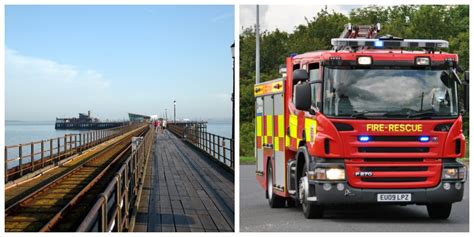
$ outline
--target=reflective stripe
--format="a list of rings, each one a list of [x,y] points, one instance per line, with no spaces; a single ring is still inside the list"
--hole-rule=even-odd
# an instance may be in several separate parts
[[[298,118],[296,115],[290,115],[289,118],[290,137],[295,138],[297,137]]]
[[[280,147],[279,138],[275,138],[274,141],[274,148],[276,151],[280,151]]]
[[[273,116],[271,115],[266,115],[266,134],[264,135],[269,136],[273,136]]]
[[[278,131],[278,137],[282,137],[281,138],[285,136],[285,132],[283,131],[285,131],[284,126],[285,128],[284,119],[284,115],[278,115],[278,126],[279,124]]]
[[[316,132],[316,127],[317,123],[315,119],[307,118],[305,118],[305,137],[306,141],[312,143],[314,139]]]
[[[257,116],[256,119],[256,136],[262,136],[262,116]]]

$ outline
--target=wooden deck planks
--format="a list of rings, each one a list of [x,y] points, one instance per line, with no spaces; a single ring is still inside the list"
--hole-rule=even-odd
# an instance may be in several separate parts
[[[200,152],[167,131],[163,132],[158,131],[155,148],[148,168],[145,184],[140,203],[134,231],[163,232],[197,232],[234,231],[234,189],[233,176]]]

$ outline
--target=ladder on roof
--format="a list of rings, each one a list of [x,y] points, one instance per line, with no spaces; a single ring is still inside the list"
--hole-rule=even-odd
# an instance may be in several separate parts
[[[378,37],[378,34],[381,28],[380,22],[374,25],[367,25],[353,26],[349,23],[348,23],[339,38],[335,38],[331,39],[334,51],[347,50],[354,52],[368,48],[391,49],[416,48],[421,48],[428,52],[433,52],[437,49],[445,48],[449,48],[449,42],[445,40],[429,39],[405,39],[389,35]]]
[[[351,23],[345,24],[345,28],[339,38],[360,38],[373,39],[377,37],[379,31],[380,31],[381,27],[380,23],[378,23],[374,25],[366,25],[354,26],[353,27]]]
[[[380,23],[378,23],[374,25],[354,25],[354,26],[350,23],[349,23],[344,26],[345,28],[344,30],[339,37],[339,38],[346,39],[373,39],[377,38],[378,34],[378,33],[381,29],[381,27]],[[342,50],[346,47],[343,46],[335,46],[333,49],[337,51]]]

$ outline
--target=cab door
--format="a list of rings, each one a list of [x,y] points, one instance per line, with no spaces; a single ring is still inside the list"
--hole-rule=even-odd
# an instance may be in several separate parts
[[[255,109],[256,113],[255,120],[256,118],[255,135],[255,146],[256,168],[256,174],[264,175],[263,174],[264,170],[263,155],[263,133],[264,135],[263,126],[264,111],[263,102],[263,97],[257,97],[256,100],[256,107]]]
[[[273,159],[274,155],[274,148],[273,133],[274,127],[273,118],[274,112],[273,103],[273,99],[274,95],[265,95],[263,98],[263,105],[264,103],[263,112],[264,116],[263,117],[263,156],[262,163],[266,168],[265,160],[266,162],[267,158]]]

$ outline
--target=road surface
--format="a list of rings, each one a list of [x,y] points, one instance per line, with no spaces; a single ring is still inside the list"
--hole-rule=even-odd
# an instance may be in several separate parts
[[[462,202],[454,203],[450,218],[447,220],[433,220],[429,218],[425,206],[407,205],[409,206],[381,206],[359,207],[352,206],[327,208],[323,219],[305,219],[301,209],[299,208],[293,208],[271,209],[268,204],[264,191],[258,184],[255,178],[255,166],[251,165],[240,165],[240,232],[272,232],[276,231],[280,232],[289,231],[294,232],[298,231],[311,232],[336,232],[340,231],[349,232],[380,232],[391,231],[402,232],[406,231],[413,232],[421,231],[426,232],[435,232],[439,231],[448,232],[465,232],[469,231],[469,194],[468,183],[466,183]]]

